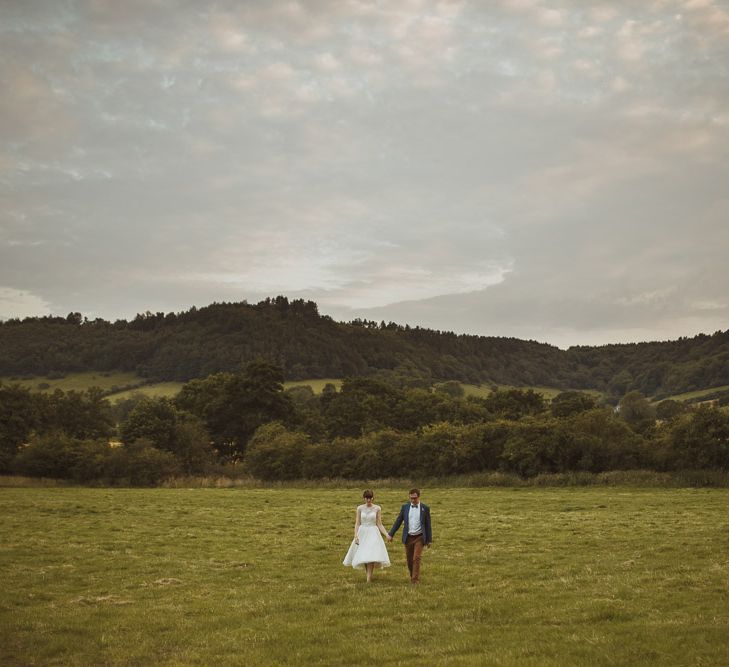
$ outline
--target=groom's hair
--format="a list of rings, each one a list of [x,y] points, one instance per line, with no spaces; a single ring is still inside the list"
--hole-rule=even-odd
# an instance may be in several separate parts
[[[409,491],[409,495],[412,494],[416,494],[419,498],[420,494],[420,490],[416,488],[414,488]]]

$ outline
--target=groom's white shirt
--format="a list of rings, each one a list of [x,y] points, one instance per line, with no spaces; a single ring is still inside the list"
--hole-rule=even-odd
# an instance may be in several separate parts
[[[420,517],[420,505],[414,506],[411,504],[409,509],[408,526],[408,533],[412,535],[421,533],[422,529]]]

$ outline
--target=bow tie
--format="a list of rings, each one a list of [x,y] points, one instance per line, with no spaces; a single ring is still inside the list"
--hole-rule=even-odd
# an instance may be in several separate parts
[[[410,508],[413,509],[418,509],[419,506],[417,505],[411,505]]]

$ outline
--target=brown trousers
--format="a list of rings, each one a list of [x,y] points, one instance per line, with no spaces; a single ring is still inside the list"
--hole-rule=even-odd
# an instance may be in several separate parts
[[[420,567],[422,554],[424,546],[424,539],[422,534],[418,535],[408,535],[405,546],[408,569],[410,573],[411,583],[418,583],[420,578]]]

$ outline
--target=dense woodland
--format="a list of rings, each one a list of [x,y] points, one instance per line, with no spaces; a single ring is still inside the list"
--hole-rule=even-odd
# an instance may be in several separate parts
[[[223,303],[179,313],[138,315],[133,321],[88,321],[79,314],[6,321],[0,325],[0,376],[57,376],[76,371],[133,371],[151,380],[176,380],[186,382],[175,399],[134,396],[111,404],[101,390],[37,393],[10,382],[0,383],[0,473],[114,483],[151,484],[176,475],[248,475],[265,480],[444,476],[493,471],[528,477],[549,473],[647,469],[661,471],[729,471],[729,414],[724,408],[729,380],[729,331],[666,342],[559,349],[549,345],[509,338],[477,337],[369,321],[339,323],[319,314],[315,303],[278,298],[257,304]],[[465,397],[459,381],[524,386],[547,385],[565,390],[550,402],[530,388],[492,391],[487,397]],[[717,387],[715,405],[695,406],[664,398],[675,393]],[[318,396],[306,385],[284,390],[284,379],[344,377],[341,390],[329,384]],[[601,400],[578,390],[598,389]]]
[[[564,391],[549,402],[531,389],[494,390],[488,397],[464,397],[461,385],[453,381],[431,388],[403,387],[371,376],[346,379],[338,391],[331,383],[318,395],[305,385],[283,390],[283,369],[265,362],[253,362],[242,373],[220,373],[189,381],[174,399],[133,396],[112,405],[99,391],[35,393],[18,385],[0,384],[0,473],[124,484],[153,484],[178,475],[248,475],[265,480],[407,477],[416,478],[496,471],[530,478],[545,473],[590,472],[642,469],[662,471],[729,471],[729,413],[717,405],[694,406],[669,399],[654,405],[636,390],[623,395],[617,408],[597,404],[595,397],[576,391]]]
[[[172,380],[185,381],[223,372],[240,374],[250,362],[261,359],[282,367],[286,380],[374,376],[401,387],[430,387],[434,382],[450,380],[523,386],[547,385],[565,389],[597,389],[616,400],[633,390],[658,399],[678,393],[729,384],[729,330],[672,341],[571,348],[565,351],[550,345],[510,338],[463,335],[383,322],[361,321],[339,323],[319,314],[316,303],[279,297],[256,303],[219,303],[178,313],[144,313],[129,321],[86,320],[79,312],[63,317],[36,317],[0,322],[0,377],[55,376],[77,371],[132,371],[154,381]]]

